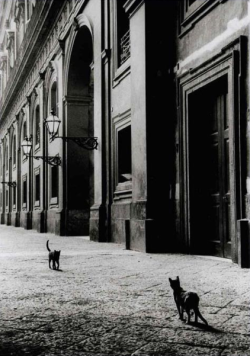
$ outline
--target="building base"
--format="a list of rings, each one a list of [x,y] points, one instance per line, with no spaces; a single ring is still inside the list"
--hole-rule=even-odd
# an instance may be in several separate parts
[[[106,210],[105,206],[101,205],[93,205],[90,210],[89,231],[90,240],[98,242],[107,242],[108,240],[109,229],[106,217]]]
[[[27,230],[32,229],[32,212],[21,212],[20,221],[20,226]]]

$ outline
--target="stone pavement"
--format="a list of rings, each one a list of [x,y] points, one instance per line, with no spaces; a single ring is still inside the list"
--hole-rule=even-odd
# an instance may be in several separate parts
[[[87,356],[121,355],[125,356],[198,355],[207,355],[218,356],[235,355],[250,356],[250,270],[240,268],[231,262],[223,259],[208,257],[165,254],[146,254],[125,250],[122,245],[92,242],[83,237],[58,237],[51,234],[40,234],[32,231],[0,225],[0,355]],[[183,288],[195,290],[200,294],[200,310],[210,325],[209,329],[202,325],[187,325],[178,319],[177,313],[168,279],[179,275]],[[48,266],[48,253],[45,245],[48,238],[52,249],[61,249],[61,271],[50,270]]]

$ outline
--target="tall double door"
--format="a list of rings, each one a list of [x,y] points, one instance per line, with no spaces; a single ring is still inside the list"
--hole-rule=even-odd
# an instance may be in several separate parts
[[[230,181],[230,133],[229,135],[228,94],[227,77],[223,77],[190,95],[189,106],[188,164],[189,170],[189,191],[190,223],[190,236],[192,248],[195,252],[224,257],[231,258],[231,204]]]

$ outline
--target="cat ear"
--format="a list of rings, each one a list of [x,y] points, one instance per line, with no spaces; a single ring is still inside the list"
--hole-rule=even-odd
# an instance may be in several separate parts
[[[176,279],[179,280],[179,276],[178,275]]]
[[[170,284],[172,281],[172,279],[170,277],[169,280]]]

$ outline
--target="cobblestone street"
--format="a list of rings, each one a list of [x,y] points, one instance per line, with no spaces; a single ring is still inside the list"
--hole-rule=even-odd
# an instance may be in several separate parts
[[[1,286],[0,355],[48,355],[82,356],[121,355],[128,356],[145,355],[211,355],[216,356],[237,355],[250,356],[250,270],[242,269],[229,261],[220,258],[163,254],[144,254],[126,250],[121,245],[102,243],[94,243],[83,237],[58,237],[51,234],[38,234],[37,232],[0,225],[0,270]],[[197,291],[200,297],[200,310],[211,326],[207,329],[204,324],[188,325],[179,320],[168,278],[175,278],[178,274],[183,288]],[[50,249],[61,250],[60,271],[49,270],[46,240],[50,239]]]

